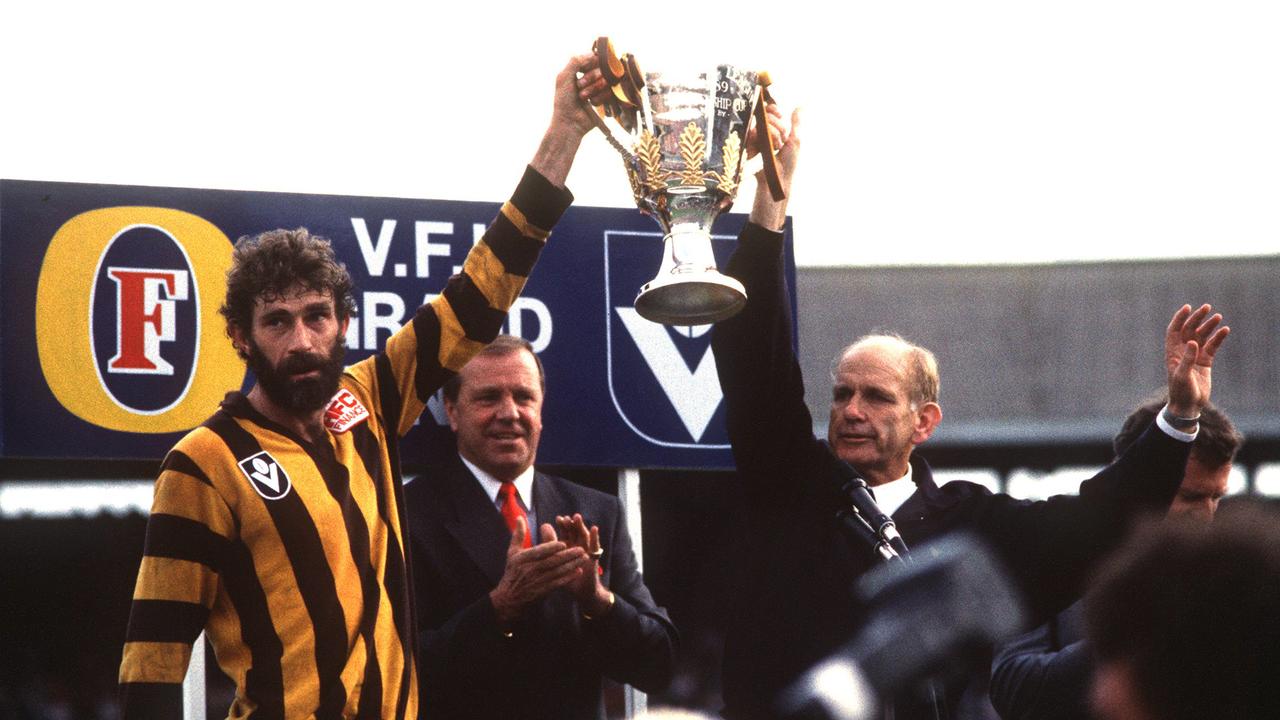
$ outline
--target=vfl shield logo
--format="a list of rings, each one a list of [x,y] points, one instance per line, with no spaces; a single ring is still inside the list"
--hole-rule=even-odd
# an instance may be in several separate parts
[[[238,465],[257,493],[266,500],[277,500],[287,495],[291,488],[291,481],[281,465],[267,451],[262,451],[239,462]]]
[[[604,235],[606,325],[608,376],[611,397],[621,418],[635,434],[658,446],[679,448],[727,449],[728,445],[723,423],[722,396],[710,343],[710,325],[674,328],[650,322],[639,316],[632,305],[639,287],[650,279],[662,256],[662,236],[658,233],[607,230]],[[718,256],[725,254],[732,238],[718,236],[712,238]]]

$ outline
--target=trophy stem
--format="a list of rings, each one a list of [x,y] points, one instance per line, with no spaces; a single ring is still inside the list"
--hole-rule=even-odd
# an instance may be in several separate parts
[[[657,276],[643,286],[635,302],[636,309],[643,318],[663,324],[684,326],[708,324],[732,317],[746,304],[745,288],[736,279],[722,275],[716,268],[708,231],[693,222],[674,225],[664,239],[664,260]]]
[[[664,237],[664,249],[669,256],[671,265],[669,272],[673,274],[704,272],[709,269],[715,271],[716,265],[709,241],[709,233],[695,223],[683,223],[673,226],[671,232]],[[667,269],[666,260],[662,269]]]

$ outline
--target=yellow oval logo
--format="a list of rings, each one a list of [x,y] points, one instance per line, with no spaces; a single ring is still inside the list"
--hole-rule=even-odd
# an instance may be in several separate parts
[[[41,267],[36,300],[37,345],[42,371],[55,397],[67,410],[87,422],[112,430],[145,433],[167,433],[193,428],[213,413],[225,392],[241,387],[246,369],[227,338],[218,308],[225,294],[225,275],[231,263],[232,242],[215,225],[193,214],[168,208],[116,207],[88,211],[70,219],[54,234]]]

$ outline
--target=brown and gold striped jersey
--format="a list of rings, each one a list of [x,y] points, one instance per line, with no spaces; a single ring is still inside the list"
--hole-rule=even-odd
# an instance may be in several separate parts
[[[417,716],[413,608],[407,576],[398,438],[410,429],[433,392],[497,334],[553,226],[573,198],[529,168],[513,196],[441,294],[389,339],[382,352],[348,368],[326,413],[327,443],[312,443],[257,413],[242,394],[231,392],[213,417],[182,439],[166,457],[155,490],[120,669],[122,709],[125,718],[181,718],[181,686],[195,638],[206,630],[220,666],[238,688],[228,718],[413,718]]]

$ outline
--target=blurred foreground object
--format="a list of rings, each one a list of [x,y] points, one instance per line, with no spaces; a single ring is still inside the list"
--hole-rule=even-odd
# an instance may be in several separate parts
[[[1168,521],[1143,527],[1113,556],[1086,597],[1087,632],[1098,659],[1093,691],[1094,710],[1098,717],[1173,720],[1185,718],[1280,718],[1280,696],[1272,684],[1280,674],[1280,518],[1273,509],[1250,503],[1223,508],[1212,524]]]
[[[1018,631],[1026,616],[1012,583],[988,549],[972,535],[960,532],[924,545],[911,554],[913,562],[886,564],[864,575],[856,584],[869,610],[863,629],[851,643],[812,669],[781,695],[778,716],[796,720],[865,720],[879,716],[881,699],[916,689],[928,693],[931,678],[968,673],[983,661],[991,646]]]

